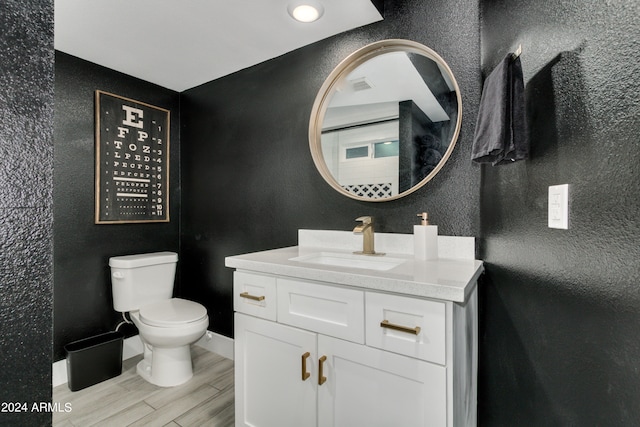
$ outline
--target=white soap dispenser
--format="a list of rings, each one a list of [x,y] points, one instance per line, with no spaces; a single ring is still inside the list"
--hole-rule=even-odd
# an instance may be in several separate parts
[[[416,215],[421,218],[421,225],[414,225],[414,255],[416,259],[425,260],[438,259],[438,229],[436,225],[429,225],[428,216],[427,211]]]

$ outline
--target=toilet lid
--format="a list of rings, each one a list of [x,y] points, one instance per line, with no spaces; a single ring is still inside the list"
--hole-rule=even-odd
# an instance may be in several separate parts
[[[207,316],[207,312],[204,306],[194,302],[177,298],[165,300],[145,305],[140,308],[139,313],[141,321],[151,326],[170,327],[198,321]]]

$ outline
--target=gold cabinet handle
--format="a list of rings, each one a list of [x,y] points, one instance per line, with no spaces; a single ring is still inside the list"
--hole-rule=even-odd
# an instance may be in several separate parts
[[[318,380],[318,384],[321,385],[325,383],[327,379],[323,374],[323,365],[326,360],[326,356],[323,355],[323,356],[319,358],[319,363]]]
[[[305,352],[302,356],[301,358],[301,362],[302,366],[301,367],[302,377],[302,381],[304,381],[310,377],[311,375],[307,370],[306,361],[307,363],[307,358],[311,356],[309,352]]]
[[[394,330],[412,334],[417,335],[420,333],[421,329],[419,326],[417,326],[413,328],[400,325],[393,324],[388,321],[389,320],[384,320],[380,323],[380,327]]]
[[[263,301],[265,298],[265,296],[256,296],[252,295],[247,292],[244,292],[239,294],[240,297],[252,300],[259,301]]]

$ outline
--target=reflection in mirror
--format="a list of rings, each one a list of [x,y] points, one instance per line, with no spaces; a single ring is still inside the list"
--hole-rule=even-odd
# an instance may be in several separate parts
[[[317,167],[327,182],[343,194],[356,199],[372,201],[391,200],[413,192],[433,177],[448,158],[457,138],[461,119],[461,104],[458,86],[446,63],[433,51],[417,43],[404,40],[388,40],[372,44],[354,53],[336,68],[328,78],[316,99],[310,122],[310,147]]]

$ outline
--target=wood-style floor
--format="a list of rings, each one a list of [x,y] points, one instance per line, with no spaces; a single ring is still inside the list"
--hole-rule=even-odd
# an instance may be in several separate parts
[[[65,384],[53,388],[53,402],[64,408],[67,403],[71,405],[71,411],[53,413],[53,427],[123,426],[199,426],[225,427],[234,425],[234,402],[233,361],[196,346],[191,346],[194,366],[194,377],[184,385],[168,388],[157,387],[147,382],[136,374],[136,364],[143,356],[135,357],[123,362],[123,373],[119,376],[76,392],[71,392]]]

